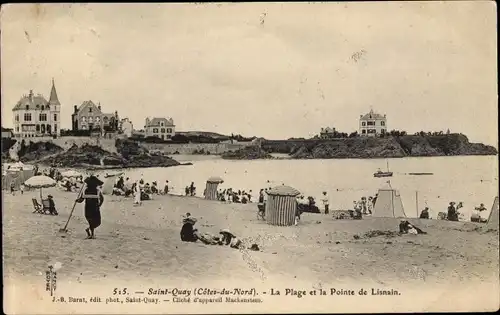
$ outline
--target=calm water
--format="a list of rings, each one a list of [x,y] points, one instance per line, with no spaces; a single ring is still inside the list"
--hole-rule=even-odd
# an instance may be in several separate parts
[[[392,187],[400,191],[407,216],[412,217],[417,216],[416,201],[416,192],[418,192],[418,204],[419,212],[427,205],[431,210],[431,216],[435,219],[437,212],[446,210],[448,203],[452,201],[464,203],[463,213],[469,216],[472,209],[483,202],[488,210],[483,216],[489,214],[494,198],[498,193],[498,156],[440,157],[389,159],[389,168],[395,175],[390,178],[374,178],[373,173],[379,168],[386,171],[386,160],[277,160],[231,161],[223,160],[217,157],[183,156],[173,156],[180,161],[192,161],[195,165],[165,168],[133,169],[125,174],[132,179],[139,179],[142,175],[146,182],[157,181],[162,188],[167,178],[173,187],[173,193],[182,194],[185,187],[194,180],[198,195],[202,195],[206,179],[211,176],[220,176],[226,181],[218,187],[246,190],[253,190],[254,201],[260,188],[284,184],[289,185],[299,190],[306,196],[313,196],[318,199],[323,191],[329,192],[331,209],[351,209],[353,200],[357,200],[363,196],[374,195],[379,188],[386,187],[389,179]],[[410,172],[433,172],[432,176],[415,176],[405,175]]]

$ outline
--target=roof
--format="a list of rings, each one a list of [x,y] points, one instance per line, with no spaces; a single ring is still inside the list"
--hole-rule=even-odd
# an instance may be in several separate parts
[[[153,117],[149,122],[148,127],[156,126],[160,126],[160,124],[162,121],[166,124],[163,126],[175,126],[172,118],[166,119],[168,118],[163,118]]]
[[[7,128],[1,127],[1,131],[4,132],[11,132],[14,130],[11,128]]]
[[[49,103],[41,94],[37,95],[33,95],[32,93],[29,95],[23,95],[19,101],[16,104],[13,109],[13,111],[20,110],[25,110],[27,105],[28,106],[28,110],[33,110],[37,109],[37,104],[39,109],[41,105],[47,106]]]
[[[269,196],[270,195],[289,196],[296,196],[300,194],[300,192],[294,188],[293,188],[289,186],[281,185],[282,186],[277,186],[268,191]]]
[[[58,98],[55,86],[54,79],[52,79],[52,87],[49,99],[49,104],[54,105],[61,105],[58,99]]]
[[[78,112],[80,112],[84,107],[91,106],[96,107],[98,109],[97,105],[90,100],[86,101],[84,101],[78,108]]]
[[[361,119],[365,120],[368,119],[382,119],[386,118],[385,116],[374,112],[373,110],[370,110],[370,112],[362,116]]]

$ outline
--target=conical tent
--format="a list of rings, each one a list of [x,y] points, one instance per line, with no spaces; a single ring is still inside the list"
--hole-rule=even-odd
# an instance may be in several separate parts
[[[102,193],[105,195],[110,195],[113,193],[113,189],[117,179],[120,174],[117,174],[113,175],[109,175],[104,179],[104,183],[102,187]]]
[[[385,188],[383,189],[379,189],[373,212],[371,217],[391,217],[395,218],[406,217],[401,197],[398,191],[394,189],[390,188]]]
[[[492,229],[498,229],[499,227],[499,196],[495,197],[493,204],[493,206],[490,213],[487,224],[487,228]]]

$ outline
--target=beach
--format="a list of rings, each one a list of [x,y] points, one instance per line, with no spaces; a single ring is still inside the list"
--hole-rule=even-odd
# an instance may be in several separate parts
[[[324,311],[334,306],[336,312],[391,311],[494,310],[498,308],[499,250],[498,231],[485,230],[482,225],[473,223],[410,219],[411,223],[426,231],[427,235],[380,236],[372,237],[363,236],[370,231],[398,231],[399,220],[394,218],[365,218],[359,221],[337,220],[322,214],[303,214],[299,226],[275,227],[257,219],[256,204],[229,204],[192,197],[164,196],[155,195],[153,200],[144,201],[142,206],[134,206],[131,198],[106,195],[102,210],[102,226],[96,230],[96,240],[84,240],[86,223],[82,205],[78,203],[66,234],[58,233],[68,218],[76,194],[44,188],[44,194],[53,194],[60,216],[32,215],[31,199],[38,196],[39,190],[28,191],[21,195],[3,194],[3,223],[4,283],[4,311],[20,313],[80,312],[103,313],[103,305],[96,303],[51,303],[51,297],[45,290],[45,273],[47,266],[59,262],[61,266],[57,273],[57,295],[81,297],[103,296],[116,297],[115,289],[127,288],[131,291],[143,291],[146,296],[149,289],[166,287],[184,289],[223,287],[259,288],[261,303],[210,303],[207,308],[198,303],[168,303],[169,312],[181,313],[198,312],[248,312],[249,307],[258,312],[272,311]],[[181,242],[179,235],[183,216],[188,212],[198,219],[196,226],[200,231],[215,234],[225,227],[245,241],[258,244],[260,251],[242,251],[223,246]],[[355,297],[334,294],[321,299],[283,295],[286,288],[309,290],[338,288],[358,291],[362,288],[399,291],[399,296],[368,295],[363,304]],[[111,312],[142,313],[146,309],[134,303],[110,303],[107,309]],[[154,303],[147,308],[147,313],[164,310],[166,305]],[[271,288],[283,291],[281,296],[269,296]],[[37,298],[37,303],[22,303],[28,296]]]

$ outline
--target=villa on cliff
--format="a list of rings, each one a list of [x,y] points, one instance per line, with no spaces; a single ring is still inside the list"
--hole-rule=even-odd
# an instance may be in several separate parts
[[[155,117],[151,119],[149,117],[145,119],[144,133],[145,137],[157,137],[163,140],[167,140],[172,138],[175,134],[175,126],[174,122],[172,118],[159,118]]]
[[[13,108],[14,128],[14,135],[17,137],[29,137],[56,136],[60,136],[60,121],[61,103],[59,102],[55,86],[54,80],[52,80],[52,86],[48,102],[42,94],[34,94],[32,89],[27,95],[23,95]]]
[[[371,109],[370,112],[364,115],[360,115],[359,124],[359,134],[362,136],[378,136],[387,133],[387,119],[385,114],[383,115],[376,113]]]
[[[72,131],[83,130],[98,130],[102,133],[106,131],[107,132],[114,132],[118,130],[119,124],[119,119],[118,112],[112,113],[103,113],[100,103],[96,104],[90,100],[84,102],[78,107],[76,104],[74,107],[74,111],[72,115]]]
[[[332,127],[333,128],[327,127],[325,128],[321,128],[320,135],[319,134],[320,139],[325,139],[334,138],[336,131],[336,129]]]

